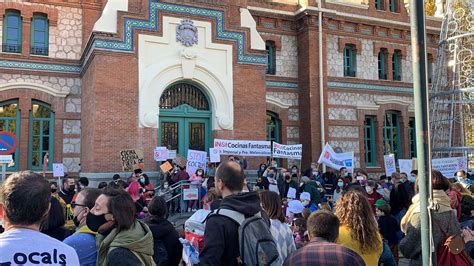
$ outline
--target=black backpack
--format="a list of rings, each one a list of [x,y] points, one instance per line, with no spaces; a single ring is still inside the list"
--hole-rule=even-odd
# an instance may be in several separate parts
[[[167,251],[163,241],[161,240],[154,240],[154,245],[153,249],[154,253],[153,255],[153,259],[157,266],[166,266],[170,265],[170,261],[169,260]]]

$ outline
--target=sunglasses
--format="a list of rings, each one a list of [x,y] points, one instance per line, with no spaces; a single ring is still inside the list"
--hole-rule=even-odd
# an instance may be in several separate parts
[[[77,206],[83,207],[87,207],[87,205],[82,204],[78,204],[74,202],[71,202],[71,207],[74,208]]]

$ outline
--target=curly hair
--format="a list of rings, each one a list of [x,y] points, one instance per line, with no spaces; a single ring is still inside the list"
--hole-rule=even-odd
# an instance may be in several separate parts
[[[378,227],[372,211],[372,208],[366,196],[361,193],[354,191],[350,191],[342,195],[336,206],[336,215],[339,219],[341,224],[347,226],[351,233],[351,237],[355,240],[360,243],[362,253],[370,252],[375,250],[382,244],[379,236],[378,235]]]

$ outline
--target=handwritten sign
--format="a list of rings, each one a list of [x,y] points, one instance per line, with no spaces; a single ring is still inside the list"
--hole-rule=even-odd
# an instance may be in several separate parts
[[[183,189],[183,200],[187,201],[192,200],[198,200],[199,198],[199,193],[198,188],[186,188],[188,189]]]
[[[122,150],[120,153],[123,171],[130,171],[130,172],[136,169],[143,169],[144,167],[144,157],[143,150],[137,149],[128,149],[126,150]]]
[[[166,173],[173,169],[173,166],[168,162],[166,162],[160,165],[160,170],[164,173]]]
[[[187,159],[186,170],[191,177],[194,174],[198,168],[202,168],[205,172],[207,164],[207,153],[203,151],[192,150],[188,150],[188,155]]]
[[[167,148],[165,147],[156,147],[154,150],[154,160],[157,161],[165,161],[167,160],[169,156],[169,152]]]
[[[175,159],[177,155],[177,150],[168,150],[168,159]]]
[[[215,163],[220,162],[220,153],[219,149],[215,148],[211,148],[209,149],[210,157],[210,162]]]
[[[397,171],[396,168],[395,158],[394,154],[390,154],[388,155],[384,155],[384,159],[385,171],[387,177],[390,176]]]
[[[399,165],[400,173],[405,173],[409,176],[413,168],[413,160],[411,159],[399,159],[398,161]]]
[[[53,177],[63,177],[64,175],[64,165],[61,163],[53,163]]]

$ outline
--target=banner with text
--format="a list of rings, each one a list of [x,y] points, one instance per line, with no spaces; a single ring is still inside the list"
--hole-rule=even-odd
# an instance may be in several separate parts
[[[467,171],[467,161],[466,157],[452,157],[450,158],[449,158],[432,159],[432,168],[441,172],[444,176],[449,178],[453,178],[456,172],[456,171],[461,170]]]
[[[302,144],[290,145],[286,145],[280,144],[276,142],[273,142],[272,147],[272,156],[273,158],[277,158],[296,159],[301,160],[302,156]]]
[[[385,172],[387,177],[391,176],[393,172],[394,173],[397,172],[396,167],[395,158],[394,154],[390,154],[388,155],[384,155],[384,160]]]
[[[259,156],[264,157],[271,156],[271,141],[262,141],[240,140],[230,140],[214,139],[214,147],[219,149],[221,155],[229,155],[252,156]]]
[[[343,167],[347,168],[348,172],[353,172],[353,165],[354,159],[353,152],[339,153],[335,153],[331,146],[328,144],[326,144],[319,158],[318,163],[323,163],[328,166],[334,169],[338,170]]]
[[[206,171],[207,161],[207,152],[203,151],[192,150],[188,150],[186,170],[191,177],[196,172],[198,168],[202,168],[205,172]]]
[[[413,160],[411,159],[399,159],[398,161],[400,173],[406,173],[407,175],[411,175],[410,174],[413,169]]]

